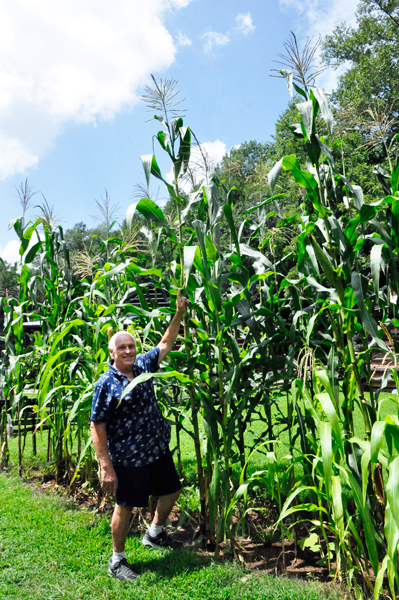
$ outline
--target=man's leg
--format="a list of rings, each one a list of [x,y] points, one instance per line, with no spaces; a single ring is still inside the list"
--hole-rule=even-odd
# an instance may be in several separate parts
[[[115,504],[111,525],[113,545],[113,554],[109,562],[109,573],[118,579],[122,581],[134,582],[138,576],[133,570],[131,566],[127,563],[125,551],[125,545],[129,524],[130,515],[132,511],[132,507],[129,507]]]
[[[158,500],[156,509],[153,521],[154,525],[159,526],[163,526],[166,522],[172,509],[174,505],[181,493],[182,489],[172,494],[161,496]]]
[[[172,453],[168,449],[158,460],[153,463],[151,473],[151,480],[149,488],[149,494],[159,497],[157,506],[152,524],[145,534],[142,541],[144,545],[156,548],[178,548],[181,544],[169,537],[163,528],[172,509],[182,490],[181,483],[174,464]]]
[[[144,545],[162,549],[165,548],[179,548],[182,544],[174,540],[167,535],[163,528],[172,509],[182,490],[181,489],[171,494],[160,496],[157,503],[157,507],[155,512],[153,521],[150,527],[145,534],[142,542]]]
[[[119,504],[115,504],[112,520],[111,527],[112,532],[113,548],[114,552],[119,553],[124,552],[125,548],[125,544],[129,526],[129,519],[132,511],[132,507],[117,505]]]

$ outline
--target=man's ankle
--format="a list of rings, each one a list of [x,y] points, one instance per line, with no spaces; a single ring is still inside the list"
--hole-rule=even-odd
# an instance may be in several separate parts
[[[126,558],[126,554],[125,551],[119,552],[120,553],[113,551],[113,553],[111,559],[111,565],[114,566],[118,563],[124,558]]]
[[[154,522],[153,522],[150,527],[149,531],[149,535],[151,535],[151,537],[156,537],[162,532],[164,525],[155,525]]]

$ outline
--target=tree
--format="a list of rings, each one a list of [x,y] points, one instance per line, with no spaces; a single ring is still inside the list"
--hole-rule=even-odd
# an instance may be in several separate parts
[[[342,97],[342,103],[357,106],[361,111],[367,109],[376,98],[382,99],[389,104],[399,96],[399,75],[397,65],[397,61],[399,57],[399,25],[377,6],[383,2],[367,1],[362,0],[358,6],[357,17],[357,29],[344,23],[336,27],[330,35],[326,36],[323,46],[323,57],[331,65],[337,67],[345,63],[349,63],[349,67],[339,79],[339,84],[336,97]]]
[[[357,131],[361,134],[362,142],[367,148],[372,163],[379,164],[389,160],[395,153],[391,141],[399,130],[399,73],[398,69],[399,49],[399,0],[362,0],[358,5],[356,29],[344,23],[335,28],[331,35],[325,37],[323,48],[323,57],[331,65],[337,67],[344,64],[349,66],[339,78],[339,83],[334,95],[336,106],[343,107],[345,120],[350,130]]]
[[[10,265],[1,259],[0,260],[0,296],[7,298],[14,297],[17,292],[17,288],[18,276],[16,272],[16,265]]]
[[[91,242],[91,232],[87,226],[84,222],[78,222],[72,228],[68,229],[65,233],[65,239],[72,254],[83,250],[90,246]]]
[[[399,144],[394,144],[399,128],[399,74],[398,70],[399,48],[399,0],[361,0],[356,14],[357,26],[353,27],[343,23],[334,29],[331,35],[326,36],[323,45],[323,59],[336,68],[343,65],[347,68],[339,78],[337,88],[331,97],[334,103],[336,121],[334,147],[336,152],[341,154],[342,171],[349,179],[362,187],[366,202],[375,202],[385,193],[380,184],[383,178],[381,171],[391,173],[399,155]],[[387,217],[385,207],[375,218],[383,222]],[[335,158],[339,161],[338,153]]]
[[[18,297],[18,276],[16,272],[16,265],[10,265],[4,261],[0,257],[0,331],[4,330],[3,329],[4,319],[4,313],[1,302],[1,298],[4,298],[6,302],[12,297]]]

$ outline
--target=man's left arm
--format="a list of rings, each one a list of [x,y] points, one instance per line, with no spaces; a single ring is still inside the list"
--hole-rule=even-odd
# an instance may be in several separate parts
[[[179,291],[177,296],[176,303],[176,312],[170,324],[163,337],[158,345],[160,349],[158,364],[163,361],[171,350],[178,335],[182,319],[185,313],[187,308],[188,302],[187,298],[181,296]]]

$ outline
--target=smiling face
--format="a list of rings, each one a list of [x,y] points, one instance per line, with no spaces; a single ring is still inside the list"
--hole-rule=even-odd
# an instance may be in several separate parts
[[[114,367],[120,372],[124,374],[132,373],[132,367],[136,358],[136,346],[133,337],[126,333],[121,333],[116,336],[113,348],[109,348],[110,355],[114,360]]]

